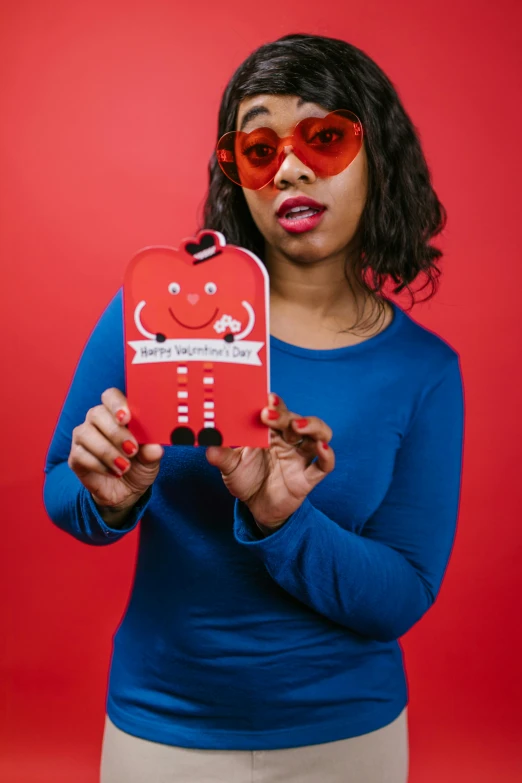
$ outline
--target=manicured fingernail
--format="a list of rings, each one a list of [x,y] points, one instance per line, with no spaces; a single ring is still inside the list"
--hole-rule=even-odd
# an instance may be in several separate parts
[[[114,461],[114,463],[118,469],[122,471],[126,470],[129,466],[130,463],[125,459],[122,457],[117,457]]]
[[[268,413],[268,417],[270,420],[274,420],[279,418],[279,412],[274,410],[269,410]]]
[[[280,402],[280,401],[279,397],[275,394],[272,394],[272,403],[274,406],[278,406]]]
[[[126,411],[122,409],[121,409],[116,412],[115,416],[119,423],[122,423],[126,416]]]
[[[131,441],[130,440],[126,440],[126,441],[122,443],[122,448],[125,452],[126,454],[131,455],[135,453],[136,452],[136,448],[135,444]]]
[[[321,443],[323,449],[328,451],[329,447],[328,443],[324,442]]]
[[[295,419],[295,423],[298,428],[303,428],[307,426],[308,424],[308,420],[305,418]]]

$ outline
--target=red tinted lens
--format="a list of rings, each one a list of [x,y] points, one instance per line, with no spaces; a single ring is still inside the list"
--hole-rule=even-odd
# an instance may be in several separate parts
[[[248,134],[240,131],[227,133],[219,140],[216,151],[218,163],[227,177],[235,183],[245,188],[257,190],[268,184],[275,176],[282,162],[282,150],[285,143],[291,142],[296,156],[320,177],[332,176],[341,172],[352,162],[361,149],[363,137],[362,124],[355,114],[347,110],[337,110],[321,118],[313,117],[307,118],[298,123],[291,139],[280,139],[274,131],[268,128],[259,128]]]
[[[259,128],[248,134],[240,131],[227,133],[219,140],[216,152],[218,163],[227,177],[237,184],[243,187],[256,190],[262,188],[272,180],[278,169],[278,152],[279,138],[275,132],[268,128]]]
[[[321,118],[308,117],[297,125],[294,132],[294,148],[297,156],[320,177],[334,176],[344,170],[355,158],[362,146],[362,126],[357,116],[348,110],[337,110]]]

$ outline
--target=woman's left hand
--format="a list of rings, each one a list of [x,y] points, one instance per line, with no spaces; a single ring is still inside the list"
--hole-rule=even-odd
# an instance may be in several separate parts
[[[329,444],[333,432],[323,420],[312,416],[305,418],[289,411],[277,395],[270,394],[269,405],[261,411],[261,420],[271,429],[269,448],[243,448],[208,447],[206,454],[207,460],[221,471],[224,482],[231,494],[247,504],[255,520],[267,528],[279,528],[299,507],[310,492],[335,466],[335,456]]]

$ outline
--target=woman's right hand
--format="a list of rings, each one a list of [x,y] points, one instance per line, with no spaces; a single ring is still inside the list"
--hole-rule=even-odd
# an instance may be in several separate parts
[[[153,483],[159,471],[160,462],[164,450],[160,444],[147,444],[139,446],[136,440],[127,427],[131,417],[126,397],[117,388],[110,388],[103,392],[101,398],[102,404],[94,407],[88,411],[84,422],[74,429],[68,464],[91,494],[96,504],[114,515],[129,510]]]

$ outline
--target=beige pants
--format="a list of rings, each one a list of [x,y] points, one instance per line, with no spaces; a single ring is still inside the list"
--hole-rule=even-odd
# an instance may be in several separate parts
[[[357,737],[315,745],[286,749],[251,751],[196,749],[165,745],[135,737],[120,730],[106,717],[101,763],[101,783],[407,783],[409,760],[407,713],[406,707],[399,717],[383,728]]]

